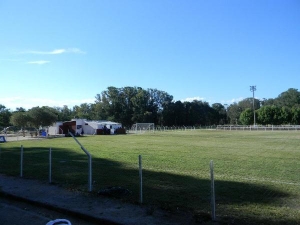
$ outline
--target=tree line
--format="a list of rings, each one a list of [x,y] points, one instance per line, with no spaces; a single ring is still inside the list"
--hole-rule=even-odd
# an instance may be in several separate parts
[[[297,89],[291,88],[274,98],[260,100],[251,98],[247,98],[237,103],[233,103],[229,105],[219,103],[215,103],[210,106],[208,102],[196,100],[190,102],[174,101],[173,96],[164,91],[153,89],[144,89],[140,87],[126,87],[118,88],[111,86],[95,96],[95,102],[90,104],[86,103],[70,108],[68,106],[58,107],[39,106],[26,110],[21,107],[13,111],[0,104],[0,128],[4,128],[10,126],[16,126],[20,128],[30,127],[37,128],[50,125],[56,121],[68,121],[74,118],[84,118],[88,120],[109,120],[121,123],[125,127],[130,127],[135,123],[150,122],[160,126],[203,126],[231,124],[235,124],[250,125],[254,123],[254,115],[253,106],[254,106],[257,124],[267,125],[292,124],[300,124],[300,93]]]

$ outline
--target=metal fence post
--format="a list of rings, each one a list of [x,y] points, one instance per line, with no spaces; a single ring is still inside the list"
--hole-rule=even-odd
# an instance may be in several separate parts
[[[212,215],[212,219],[214,222],[216,218],[215,207],[215,194],[214,179],[214,171],[213,162],[211,159],[210,163],[210,167],[211,183],[211,205]]]
[[[49,182],[51,185],[52,181],[52,150],[53,149],[49,148]]]
[[[70,134],[73,138],[85,153],[88,157],[88,165],[89,169],[88,180],[88,191],[91,192],[92,192],[92,157],[91,155],[82,145],[71,132],[69,132],[69,136]]]
[[[23,145],[21,145],[21,149],[20,164],[20,177],[23,177]]]
[[[140,202],[142,205],[143,201],[143,187],[142,180],[143,182],[142,177],[142,157],[143,156],[139,155],[139,170],[140,186]]]

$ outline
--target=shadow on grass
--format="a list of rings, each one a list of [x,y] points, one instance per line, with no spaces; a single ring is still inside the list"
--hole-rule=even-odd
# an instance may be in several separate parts
[[[279,207],[280,199],[291,197],[289,193],[267,186],[243,182],[223,181],[215,180],[217,212],[220,224],[298,224],[299,215],[294,220],[281,217],[275,218],[266,217],[268,206]],[[151,206],[155,209],[156,207],[177,213],[187,212],[193,214],[196,221],[200,222],[210,221],[210,187],[211,183],[209,179],[200,179],[190,176],[177,175],[172,173],[151,171],[146,168],[143,171],[143,194],[144,204]],[[93,158],[93,191],[95,195],[99,190],[111,187],[123,187],[131,191],[130,195],[113,196],[116,198],[133,203],[139,203],[139,178],[138,163],[135,165],[130,165],[116,161],[99,158]],[[74,151],[66,148],[56,148],[52,150],[52,180],[55,184],[60,185],[67,189],[87,191],[88,185],[88,167],[87,156],[79,150]],[[23,176],[32,179],[47,180],[49,176],[49,148],[35,148],[24,148],[23,167]],[[20,148],[5,148],[1,145],[0,160],[0,173],[15,176],[20,176]],[[251,215],[251,210],[247,211],[247,205],[255,205],[255,207],[261,207],[262,214]],[[239,207],[244,209],[238,210]]]

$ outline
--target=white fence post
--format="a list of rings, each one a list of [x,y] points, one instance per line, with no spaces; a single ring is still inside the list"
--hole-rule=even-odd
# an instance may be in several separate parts
[[[143,201],[143,187],[142,172],[142,157],[143,156],[139,155],[139,170],[140,186],[140,202],[142,205]]]
[[[211,183],[211,205],[212,215],[212,219],[214,222],[216,218],[215,207],[215,194],[214,179],[214,171],[213,162],[211,159],[210,163],[210,167]]]

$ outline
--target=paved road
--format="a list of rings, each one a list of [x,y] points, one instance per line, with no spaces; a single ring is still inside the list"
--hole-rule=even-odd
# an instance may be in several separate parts
[[[26,224],[35,225],[46,225],[50,221],[55,219],[62,218],[69,220],[73,225],[95,225],[91,221],[87,222],[80,219],[69,216],[64,215],[60,213],[39,207],[26,203],[1,197],[0,198],[0,225],[22,225]]]

